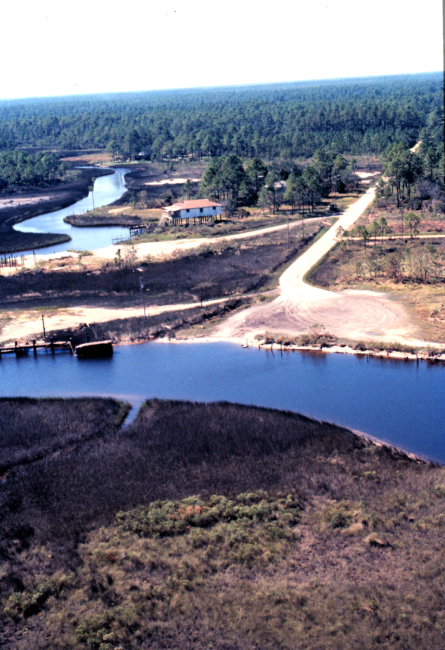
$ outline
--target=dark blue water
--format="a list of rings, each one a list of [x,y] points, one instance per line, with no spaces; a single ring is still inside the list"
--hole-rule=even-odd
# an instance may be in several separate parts
[[[101,360],[81,360],[66,354],[44,354],[18,359],[12,356],[4,356],[0,363],[0,394],[4,396],[48,396],[109,395],[127,399],[137,407],[146,398],[154,397],[207,401],[223,400],[289,410],[365,432],[411,452],[445,463],[445,365],[409,362],[367,358],[336,354],[312,353],[274,353],[222,343],[178,344],[149,343],[147,344],[116,347],[113,358]]]
[[[65,217],[75,214],[83,214],[89,210],[111,204],[123,195],[126,189],[124,176],[130,170],[119,168],[112,174],[99,177],[95,180],[93,191],[89,192],[88,196],[68,207],[57,211],[47,213],[20,223],[14,226],[15,230],[23,232],[42,233],[53,233],[68,234],[72,240],[59,245],[42,248],[35,251],[39,254],[44,254],[62,251],[70,249],[79,250],[92,250],[110,246],[114,237],[128,237],[128,228],[116,227],[98,227],[78,228],[64,222]],[[24,251],[17,255],[30,255],[33,251]]]

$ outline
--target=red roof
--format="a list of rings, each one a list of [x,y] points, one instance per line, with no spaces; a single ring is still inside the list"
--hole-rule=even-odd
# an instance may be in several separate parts
[[[209,201],[208,199],[203,199],[199,200],[194,200],[179,202],[163,209],[170,212],[172,211],[188,209],[193,209],[209,207],[221,207],[221,204]]]

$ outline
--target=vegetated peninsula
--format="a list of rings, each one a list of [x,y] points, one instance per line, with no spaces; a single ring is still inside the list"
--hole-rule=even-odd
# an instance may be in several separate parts
[[[150,400],[141,409],[135,423],[120,429],[126,406],[111,399],[55,400],[2,399],[0,413],[2,441],[1,541],[1,642],[4,648],[199,648],[362,648],[440,648],[443,637],[443,537],[444,470],[366,440],[345,429],[290,413],[222,403],[206,405],[193,403]]]

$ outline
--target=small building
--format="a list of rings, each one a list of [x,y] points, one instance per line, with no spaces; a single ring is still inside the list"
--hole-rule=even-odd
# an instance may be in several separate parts
[[[151,156],[151,155],[150,151],[146,150],[142,151],[141,151],[135,155],[135,159],[138,160],[150,160]]]
[[[199,200],[192,200],[180,202],[163,208],[165,219],[172,221],[174,224],[181,225],[185,223],[200,223],[217,220],[218,215],[221,219],[222,208],[221,204],[212,202],[207,199],[201,199]]]

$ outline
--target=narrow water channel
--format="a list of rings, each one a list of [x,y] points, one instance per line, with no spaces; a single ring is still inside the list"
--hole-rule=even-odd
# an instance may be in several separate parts
[[[421,363],[323,353],[271,352],[254,349],[244,349],[230,343],[203,343],[191,344],[148,343],[116,347],[112,358],[99,360],[81,360],[63,353],[52,356],[45,353],[18,359],[13,356],[4,356],[0,362],[0,396],[57,396],[108,395],[126,399],[137,407],[147,398],[170,398],[209,402],[221,400],[289,410],[365,432],[406,450],[445,464],[445,365]]]
[[[79,250],[91,250],[111,246],[113,238],[128,236],[128,228],[116,227],[94,227],[80,228],[71,226],[63,221],[65,217],[75,214],[83,214],[89,210],[111,204],[122,196],[126,190],[125,181],[125,175],[130,170],[119,168],[112,174],[99,177],[95,180],[93,188],[86,197],[66,208],[38,216],[15,225],[14,229],[21,232],[44,233],[54,233],[67,234],[71,237],[71,241],[61,244],[38,249],[38,254],[44,254],[62,251],[70,249]],[[22,251],[17,255],[30,255],[33,251]]]

